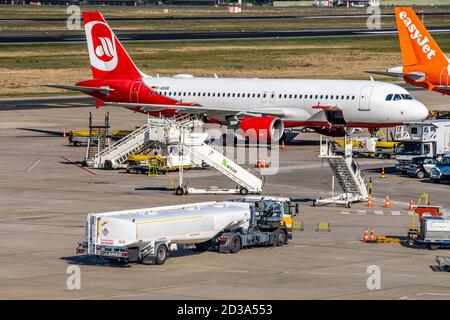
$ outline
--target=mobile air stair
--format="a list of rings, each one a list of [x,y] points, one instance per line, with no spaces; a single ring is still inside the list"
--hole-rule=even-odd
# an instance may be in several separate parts
[[[179,127],[192,128],[198,124],[199,120],[195,116],[181,115],[175,117],[171,118],[148,118],[148,123],[133,132],[110,146],[105,148],[91,156],[87,155],[86,163],[88,166],[99,169],[116,169],[123,168],[124,164],[127,160],[129,155],[133,154],[137,154],[144,150],[154,143],[166,143],[174,140],[178,143]]]
[[[327,160],[333,172],[332,189],[332,196],[328,198],[321,198],[314,200],[313,204],[314,206],[319,205],[334,204],[346,206],[350,208],[352,203],[366,201],[368,200],[368,185],[362,170],[359,166],[355,158],[352,157],[352,142],[350,138],[345,137],[345,151],[344,156],[336,155],[334,151],[334,144],[327,138],[324,142],[321,135],[320,142],[320,153],[319,158]],[[336,179],[342,191],[341,194],[335,195],[334,190],[335,181]]]
[[[179,157],[182,158],[184,154],[190,153],[193,158],[199,159],[208,165],[214,168],[237,183],[238,187],[230,189],[215,188],[199,189],[187,187],[187,183],[183,183],[183,167],[179,167],[179,184],[175,187],[176,195],[199,193],[204,194],[213,193],[240,194],[244,195],[249,193],[258,194],[262,192],[263,180],[257,177],[228,158],[204,142],[209,135],[201,131],[202,122],[196,115],[178,115],[172,118],[149,118],[148,123],[133,132],[117,142],[95,154],[95,156],[86,160],[86,164],[94,168],[105,169],[116,169],[125,167],[124,164],[130,154],[136,154],[156,143],[175,146],[178,146],[178,150],[183,149],[183,152],[179,152]],[[180,163],[184,163],[181,158]]]
[[[190,194],[238,194],[245,195],[249,193],[258,194],[262,192],[264,181],[253,174],[230,159],[225,156],[221,153],[205,143],[206,138],[208,137],[208,133],[184,133],[181,138],[181,143],[186,150],[191,153],[194,157],[198,157],[206,163],[234,181],[240,186],[230,189],[224,189],[212,187],[207,189],[193,188],[189,188],[187,184],[183,184],[183,170],[179,170],[179,185],[175,190],[177,195]]]

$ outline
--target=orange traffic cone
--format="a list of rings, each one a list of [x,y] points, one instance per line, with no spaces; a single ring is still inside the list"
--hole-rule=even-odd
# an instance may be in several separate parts
[[[67,137],[66,131],[64,131],[63,134],[63,138],[66,139]]]
[[[373,207],[373,202],[371,193],[369,193],[368,198],[367,207]]]
[[[383,166],[382,168],[381,174],[381,178],[383,178],[384,180],[385,176],[385,170]]]
[[[413,204],[413,200],[411,200],[409,204],[408,212],[413,212],[414,211]]]
[[[374,229],[372,226],[370,237],[370,241],[374,241],[375,239]]]
[[[392,207],[390,205],[390,201],[389,194],[386,194],[386,198],[384,208],[388,208]]]
[[[366,226],[365,231],[363,237],[363,241],[366,242],[369,240],[368,232],[368,228]]]
[[[285,143],[284,139],[281,139],[281,143],[280,148],[281,150],[285,150]]]

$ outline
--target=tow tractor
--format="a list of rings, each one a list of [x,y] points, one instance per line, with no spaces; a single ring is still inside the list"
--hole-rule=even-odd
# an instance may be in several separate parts
[[[177,250],[179,246],[200,251],[216,248],[220,253],[236,253],[243,248],[254,246],[282,246],[292,238],[292,216],[298,214],[298,205],[291,205],[291,200],[288,198],[260,196],[262,197],[247,197],[221,202],[207,202],[152,208],[88,214],[84,241],[80,243],[77,249],[77,253],[125,263],[134,262],[139,262],[147,264],[164,264],[169,256],[169,251]]]

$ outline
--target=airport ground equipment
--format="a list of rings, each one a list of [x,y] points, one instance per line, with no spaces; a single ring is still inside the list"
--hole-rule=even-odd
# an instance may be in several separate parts
[[[191,157],[183,156],[183,163],[179,163],[179,159],[180,157],[172,152],[169,156],[164,156],[157,154],[156,155],[148,154],[129,155],[127,159],[127,171],[135,173],[148,173],[150,167],[154,167],[161,173],[166,173],[172,171],[178,170],[181,166],[185,169],[190,169],[194,168],[193,163]],[[170,150],[172,148],[166,148]]]
[[[433,271],[445,271],[450,272],[450,257],[446,256],[436,256],[436,261],[438,264],[437,266],[433,266]]]
[[[262,178],[257,177],[248,170],[240,166],[217,150],[205,143],[207,137],[207,133],[192,133],[188,132],[181,135],[181,145],[184,149],[195,157],[202,159],[208,165],[214,168],[238,184],[235,188],[220,188],[216,187],[204,188],[196,188],[188,187],[188,183],[184,183],[183,167],[179,171],[179,183],[175,191],[176,195],[191,194],[239,194],[243,195],[252,194],[258,194],[262,192],[264,182]],[[184,151],[181,156],[185,153]]]
[[[89,163],[93,159],[106,148],[111,145],[111,140],[109,120],[109,112],[105,112],[104,125],[94,125],[92,121],[92,115],[89,111],[89,133],[88,137],[86,153],[85,158],[85,163]]]
[[[450,120],[426,120],[428,121],[409,123],[395,128],[394,141],[402,143],[396,148],[396,169],[406,174],[409,165],[413,157],[426,157],[439,158],[450,152]]]
[[[450,152],[443,157],[439,163],[430,170],[430,177],[433,182],[438,183],[442,182],[443,181],[450,181]]]
[[[87,164],[95,168],[108,169],[116,169],[125,167],[125,163],[129,155],[138,154],[142,151],[156,145],[161,144],[169,145],[179,143],[180,128],[187,128],[191,131],[202,123],[196,116],[186,115],[177,115],[171,118],[148,118],[148,123],[144,125],[122,139],[97,153]]]
[[[353,157],[364,158],[377,157],[382,158],[389,159],[395,155],[395,148],[400,143],[389,141],[378,141],[381,140],[377,137],[352,137]],[[345,139],[337,139],[332,141],[336,146],[335,150],[336,154],[345,154]]]
[[[206,250],[213,247],[224,253],[236,253],[242,248],[265,245],[280,246],[288,242],[291,232],[284,222],[285,216],[291,213],[290,201],[260,198],[253,201],[248,199],[219,202],[207,202],[161,207],[101,213],[92,213],[87,216],[85,232],[85,238],[78,246],[77,253],[99,257],[109,260],[128,262],[139,262],[151,264],[164,264],[170,252],[182,247],[199,250]]]
[[[93,130],[92,132],[89,130],[70,130],[68,134],[68,137],[69,143],[74,145],[75,146],[87,145],[88,144],[90,133],[94,137],[98,136],[101,133],[97,130]],[[121,130],[111,130],[111,141],[113,142],[117,141],[121,139],[132,132],[133,131]]]
[[[344,205],[350,208],[352,203],[364,201],[368,201],[368,185],[362,170],[359,166],[358,162],[352,156],[352,142],[350,138],[346,138],[345,149],[345,155],[337,155],[334,151],[334,145],[328,137],[324,142],[321,135],[320,140],[320,153],[319,157],[323,160],[327,160],[333,172],[332,185],[332,196],[329,198],[320,198],[313,201],[313,206],[319,205],[330,204]],[[334,191],[335,178],[343,192],[335,196]]]
[[[427,247],[432,250],[435,250],[441,248],[446,248],[450,247],[450,216],[422,216],[422,219],[420,221],[420,229],[413,228],[408,230],[407,238],[409,245],[417,245],[421,247]]]

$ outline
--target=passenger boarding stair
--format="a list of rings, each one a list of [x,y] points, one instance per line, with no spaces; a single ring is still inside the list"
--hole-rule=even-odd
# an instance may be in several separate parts
[[[331,203],[343,205],[350,207],[351,203],[363,201],[367,201],[369,194],[367,183],[363,172],[355,158],[352,157],[352,141],[346,137],[345,144],[345,154],[341,156],[334,154],[334,145],[327,138],[324,144],[321,137],[319,158],[327,160],[334,175],[332,191],[332,198],[320,199],[315,200],[314,205],[319,204],[331,204]],[[334,196],[334,179],[336,179],[343,193],[339,195]]]
[[[261,193],[263,185],[263,180],[259,178],[244,168],[235,163],[234,161],[228,158],[221,153],[205,143],[206,138],[208,137],[208,133],[190,133],[184,135],[184,139],[182,139],[184,148],[190,152],[194,157],[198,157],[206,163],[237,183],[240,186],[235,189],[198,189],[183,187],[181,181],[176,193],[188,193],[238,193],[242,194],[253,193]]]
[[[155,142],[166,143],[167,141],[179,136],[179,127],[193,128],[198,120],[195,116],[181,115],[171,118],[149,118],[148,123],[123,138],[112,145],[96,153],[94,157],[87,161],[87,164],[95,168],[108,169],[115,169],[122,168],[129,155],[136,154],[140,152]]]

